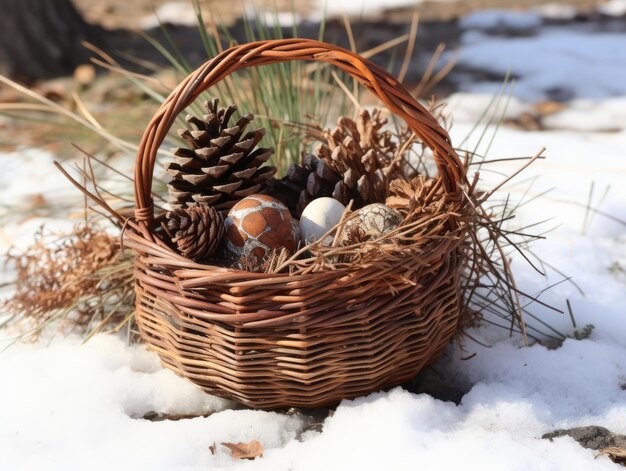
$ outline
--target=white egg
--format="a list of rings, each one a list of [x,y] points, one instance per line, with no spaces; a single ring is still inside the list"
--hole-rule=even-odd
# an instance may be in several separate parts
[[[308,244],[318,240],[331,229],[340,222],[342,216],[345,209],[345,206],[335,199],[328,197],[323,197],[314,200],[305,207],[300,219],[300,226],[301,240]]]

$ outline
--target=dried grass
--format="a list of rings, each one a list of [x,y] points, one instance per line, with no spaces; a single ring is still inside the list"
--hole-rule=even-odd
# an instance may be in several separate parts
[[[59,235],[45,234],[43,228],[35,235],[35,242],[23,251],[9,251],[6,263],[15,267],[16,272],[15,291],[4,303],[4,308],[18,320],[27,321],[34,325],[33,329],[25,333],[23,337],[36,338],[51,321],[64,318],[63,326],[86,333],[88,337],[101,330],[117,330],[130,325],[134,308],[133,271],[132,261],[128,252],[123,251],[119,239],[102,230],[81,224],[68,234]]]

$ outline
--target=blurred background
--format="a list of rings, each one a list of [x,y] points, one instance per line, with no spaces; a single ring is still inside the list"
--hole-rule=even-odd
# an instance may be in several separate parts
[[[424,63],[442,42],[452,51],[463,45],[477,46],[488,36],[491,44],[497,38],[517,38],[516,45],[527,45],[505,54],[485,53],[482,63],[473,59],[478,51],[473,50],[461,55],[460,67],[445,81],[450,90],[460,87],[462,82],[493,80],[502,82],[502,63],[508,63],[514,76],[527,70],[515,70],[519,64],[533,60],[536,68],[559,65],[545,62],[544,56],[549,53],[556,60],[554,45],[547,51],[536,41],[519,41],[520,38],[535,38],[545,33],[579,32],[588,34],[625,33],[626,2],[622,0],[575,0],[551,2],[542,0],[343,0],[328,2],[324,0],[254,0],[248,1],[206,0],[198,2],[205,25],[219,29],[225,42],[243,40],[246,36],[246,23],[280,26],[285,37],[292,35],[296,25],[300,36],[318,38],[322,22],[324,38],[351,47],[347,32],[354,36],[356,50],[362,51],[410,33],[415,14],[419,17],[419,27],[406,80],[410,82],[420,79]],[[167,60],[140,36],[145,33],[160,40],[170,35],[192,67],[207,58],[196,23],[198,19],[193,1],[137,0],[132,1],[112,0],[93,2],[85,0],[59,0],[51,3],[41,0],[2,0],[2,26],[0,34],[0,72],[28,83],[73,73],[78,65],[88,62],[92,54],[81,45],[81,41],[91,42],[115,56],[133,56],[138,61],[151,61],[162,64]],[[587,47],[581,47],[565,37],[560,45],[564,53],[568,47],[583,55],[591,52],[621,54],[619,43],[594,42]],[[561,101],[576,96],[575,91],[554,87],[543,96]],[[376,61],[386,66],[394,59],[388,56],[404,52],[393,49],[376,57]],[[346,31],[348,21],[352,32]]]
[[[572,114],[589,111],[588,99],[596,100],[626,95],[626,7],[626,0],[576,0],[556,2],[537,0],[425,0],[383,0],[227,1],[108,0],[96,2],[84,0],[0,0],[0,73],[29,87],[58,103],[80,90],[83,101],[96,104],[89,110],[126,134],[130,132],[123,120],[112,120],[111,106],[118,106],[134,120],[150,110],[143,106],[145,93],[120,74],[102,67],[104,62],[134,73],[151,75],[165,93],[179,81],[185,69],[193,68],[208,58],[204,33],[218,39],[222,46],[266,35],[322,38],[362,53],[369,50],[372,59],[415,88],[421,98],[447,97],[456,92],[496,94],[505,80],[516,83],[511,95],[528,106],[509,105],[506,118],[509,124],[530,129],[553,127],[582,127],[606,130],[618,130],[626,119],[619,104],[603,104],[592,120],[581,125]],[[31,136],[25,133],[22,145],[34,138],[39,145],[60,145],[57,133],[51,140],[45,132]],[[22,101],[23,95],[8,86],[0,88],[0,102]],[[476,118],[479,106],[474,102],[459,111],[466,118]],[[2,120],[3,129],[20,132],[19,123]],[[1,146],[7,149],[14,147],[16,139],[3,139]],[[572,109],[563,115],[563,103],[572,103]],[[49,122],[41,131],[48,131]]]

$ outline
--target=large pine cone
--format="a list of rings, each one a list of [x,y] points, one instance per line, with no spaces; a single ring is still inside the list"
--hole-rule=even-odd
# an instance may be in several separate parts
[[[173,150],[176,157],[175,161],[168,164],[166,168],[173,178],[169,184],[170,203],[173,209],[191,206],[201,203],[213,206],[224,215],[240,199],[263,190],[267,181],[272,178],[276,171],[275,167],[263,165],[273,153],[273,148],[255,148],[265,134],[263,127],[243,134],[244,130],[255,117],[250,113],[245,114],[233,125],[229,127],[229,120],[237,108],[233,105],[219,109],[219,100],[215,98],[204,104],[208,113],[201,118],[189,115],[186,119],[196,130],[180,130],[179,134],[188,144],[190,148],[177,148]]]
[[[387,119],[381,116],[381,110],[375,108],[371,114],[366,110],[361,111],[356,121],[346,117],[340,118],[337,127],[331,131],[324,132],[326,143],[320,145],[316,152],[325,161],[338,173],[344,177],[335,187],[332,196],[344,204],[354,199],[353,209],[359,208],[370,203],[384,203],[388,193],[388,186],[390,177],[399,164],[395,158],[398,147],[391,132],[382,130],[383,126],[387,123]]]
[[[199,204],[194,206],[175,210],[167,213],[167,224],[163,226],[172,243],[183,256],[195,260],[205,259],[213,254],[224,237],[225,229],[222,217],[213,207],[203,204]]]

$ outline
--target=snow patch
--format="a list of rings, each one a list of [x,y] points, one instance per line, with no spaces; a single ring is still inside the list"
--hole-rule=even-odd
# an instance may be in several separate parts
[[[485,110],[494,100],[494,94],[457,92],[451,95],[445,100],[447,104],[447,111],[452,118],[454,123],[475,123],[479,121],[484,114]],[[502,117],[508,119],[517,117],[524,113],[532,111],[532,106],[515,97],[511,97],[508,101],[505,108],[503,102],[500,106],[498,113],[498,117]]]
[[[157,28],[162,24],[166,24],[190,27],[197,27],[197,17],[192,2],[181,2],[168,2],[157,7],[155,13],[142,18],[139,23],[140,28],[147,30]]]
[[[330,18],[340,16],[344,14],[353,17],[370,17],[375,16],[386,10],[390,10],[396,8],[405,8],[428,2],[455,2],[458,0],[317,0],[317,14],[313,16],[319,20],[324,13]]]
[[[617,17],[621,17],[626,15],[626,0],[611,0],[598,5],[597,10],[602,14],[608,16]]]
[[[548,20],[567,21],[573,20],[577,14],[577,10],[574,6],[563,3],[547,3],[533,7],[533,10],[537,12],[541,17]]]
[[[542,19],[537,13],[533,12],[514,11],[510,10],[487,9],[473,12],[464,17],[459,20],[459,25],[462,29],[469,30],[498,31],[506,31],[510,32],[523,31],[534,31],[542,25]]]
[[[509,71],[516,80],[514,92],[517,97],[532,102],[549,99],[566,100],[576,98],[601,98],[626,95],[626,83],[623,79],[626,74],[626,34],[622,33],[583,32],[560,28],[545,28],[535,37],[496,37],[469,32],[465,34],[458,64],[504,77]],[[502,86],[502,80],[492,82],[486,81],[461,84],[463,90],[482,93],[495,93]]]
[[[605,131],[626,130],[626,97],[617,97],[615,98],[597,100],[585,99],[578,99],[571,102],[568,107],[554,114],[547,116],[543,119],[543,124],[550,128],[600,132]]]

